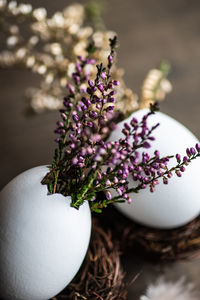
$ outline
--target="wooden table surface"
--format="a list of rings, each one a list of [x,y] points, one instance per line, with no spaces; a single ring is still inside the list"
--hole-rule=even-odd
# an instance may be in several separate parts
[[[162,111],[169,114],[185,125],[199,138],[200,134],[200,46],[200,1],[196,0],[191,1],[187,0],[147,0],[109,0],[106,4],[106,9],[104,13],[105,22],[108,29],[112,29],[118,33],[120,45],[118,59],[118,65],[126,70],[125,78],[127,85],[135,91],[139,92],[141,83],[147,71],[158,64],[163,58],[170,60],[172,67],[170,78],[173,84],[173,92],[161,106]],[[58,115],[57,113],[49,113],[29,118],[24,114],[24,91],[26,87],[38,84],[39,80],[35,75],[23,70],[0,70],[0,189],[15,176],[21,172],[32,167],[49,163],[52,157],[54,146],[54,136],[53,132]],[[127,271],[130,276],[142,268],[142,274],[136,283],[129,288],[129,300],[138,299],[138,295],[144,292],[146,285],[154,280],[160,273],[160,269],[131,256],[127,258]],[[200,261],[178,263],[168,266],[164,272],[167,278],[174,280],[183,275],[189,280],[193,281],[199,289]],[[63,8],[68,4],[77,1],[67,1],[61,0],[57,1],[36,0],[27,2],[34,3],[34,7],[47,6],[50,13]]]

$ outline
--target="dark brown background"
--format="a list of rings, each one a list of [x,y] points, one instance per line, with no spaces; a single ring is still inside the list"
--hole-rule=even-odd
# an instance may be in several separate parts
[[[199,93],[200,87],[199,71],[200,67],[200,1],[196,0],[124,0],[108,0],[104,14],[105,23],[108,29],[112,29],[118,33],[120,44],[118,59],[118,64],[126,70],[125,78],[127,85],[135,91],[139,93],[140,86],[147,71],[158,64],[162,58],[168,59],[172,65],[172,72],[170,76],[174,88],[172,93],[162,105],[161,109],[186,125],[195,134],[200,138],[200,125],[199,121],[200,109]],[[29,118],[24,115],[24,89],[29,86],[37,85],[39,79],[34,75],[22,70],[0,70],[0,189],[16,175],[25,170],[37,165],[49,163],[52,157],[54,146],[54,138],[53,131],[57,117],[57,113],[50,113]],[[152,282],[159,272],[158,268],[140,261],[136,258],[128,257],[127,271],[130,276],[138,269],[143,268],[143,272],[136,284],[130,288],[129,299],[137,299],[138,295],[144,290],[148,282]],[[200,263],[198,262],[179,263],[169,266],[165,273],[168,278],[177,279],[183,275],[192,280],[199,286]],[[42,0],[26,1],[35,5],[34,7],[43,6],[47,7],[50,14],[76,1],[68,1],[60,0],[54,1]]]

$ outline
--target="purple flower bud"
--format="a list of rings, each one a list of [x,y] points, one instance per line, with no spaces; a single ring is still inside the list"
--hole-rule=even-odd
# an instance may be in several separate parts
[[[122,195],[122,191],[119,187],[117,190],[117,193],[121,196]]]
[[[177,176],[180,177],[182,176],[181,171],[177,170],[176,173]]]
[[[100,180],[102,179],[102,176],[100,172],[98,172],[97,175],[97,179]]]
[[[119,181],[117,177],[115,176],[113,179],[114,184],[117,184]]]
[[[104,72],[101,73],[101,78],[104,79],[106,78],[106,73]]]
[[[98,154],[94,156],[94,161],[99,162],[97,161],[102,161],[102,157]]]
[[[81,168],[85,167],[84,166],[84,164],[82,163],[78,163],[78,166]]]
[[[172,172],[168,172],[167,177],[170,178],[173,176]]]
[[[180,169],[181,172],[184,172],[185,171],[185,167],[183,166],[181,166]]]
[[[92,80],[88,80],[88,83],[90,87],[94,87],[94,82]]]
[[[101,109],[101,104],[98,103],[97,105],[96,103],[96,107],[98,110]]]
[[[56,123],[59,127],[63,127],[64,126],[63,122],[59,121]]]
[[[107,186],[111,186],[111,182],[108,178],[105,183],[106,183]]]
[[[64,121],[68,118],[67,117],[65,113],[61,113],[61,117]]]
[[[109,99],[108,97],[108,102],[114,103],[115,102],[115,98],[114,97],[110,97]]]
[[[149,136],[148,139],[152,141],[155,141],[155,137],[151,136]]]
[[[86,124],[86,126],[92,128],[94,126],[93,122],[89,121],[87,121]]]
[[[81,106],[77,105],[76,108],[78,112],[82,112],[82,110]]]
[[[138,120],[134,117],[133,117],[130,123],[132,127],[133,125],[133,128],[136,124],[137,126]]]
[[[59,143],[60,139],[58,138],[56,138],[55,141],[57,143]]]
[[[72,160],[72,164],[75,165],[77,165],[78,161],[77,157],[74,157]]]
[[[82,69],[79,63],[76,63],[76,69],[79,74],[82,72]]]
[[[149,144],[146,140],[143,144],[143,147],[147,149],[151,147],[150,142]]]
[[[119,81],[118,80],[114,80],[113,83],[115,86],[119,86]]]
[[[196,153],[196,152],[195,148],[191,147],[190,149],[190,153],[193,155],[197,154]]]
[[[124,123],[124,128],[125,126],[126,130],[130,131],[131,127],[127,124],[129,123]]]
[[[113,61],[113,56],[111,55],[109,55],[108,58],[109,63],[112,63]]]
[[[164,163],[160,163],[159,165],[161,167],[159,168],[166,169],[166,167]]]
[[[70,93],[73,95],[75,94],[75,90],[74,86],[73,86],[70,84],[67,85],[67,86]]]
[[[166,184],[168,184],[168,180],[165,176],[163,179],[163,183]]]
[[[130,196],[127,198],[127,203],[130,204],[131,204],[132,200]]]
[[[79,118],[77,114],[73,114],[73,116],[72,117],[75,122],[78,122],[79,120]]]
[[[155,187],[151,186],[150,187],[150,191],[151,193],[155,192]]]
[[[199,154],[200,151],[200,144],[198,142],[195,146],[197,151],[198,151]]]
[[[92,89],[88,87],[87,89],[87,93],[91,95],[93,92],[93,90]]]
[[[114,106],[108,106],[106,109],[107,112],[113,111],[114,110]]]
[[[113,87],[112,83],[110,82],[107,86],[108,89],[112,89]]]
[[[158,176],[162,176],[163,174],[164,173],[160,170],[157,171]]]
[[[103,84],[99,83],[101,84],[97,84],[99,85],[97,86],[100,91],[103,92],[104,91],[104,87]]]
[[[75,148],[75,144],[73,143],[71,143],[70,146],[71,149],[74,149]]]
[[[99,114],[95,111],[90,111],[89,114],[91,118],[95,119],[98,115]]]
[[[108,191],[106,191],[106,196],[107,200],[111,200],[112,197],[110,192]]]
[[[181,158],[180,154],[176,154],[176,159],[179,164],[181,160]]]
[[[81,156],[79,156],[79,162],[84,162],[84,158]]]
[[[186,152],[187,156],[190,157],[191,155],[190,149],[188,148],[187,147]]]
[[[88,64],[92,64],[91,65],[95,64],[96,60],[95,62],[95,59],[90,59],[89,61],[88,59]]]
[[[113,92],[112,90],[109,94],[109,96],[113,96],[115,93],[114,89]]]

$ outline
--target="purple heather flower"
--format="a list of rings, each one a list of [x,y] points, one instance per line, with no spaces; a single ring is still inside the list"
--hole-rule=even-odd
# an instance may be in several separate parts
[[[180,169],[181,172],[184,172],[185,171],[185,167],[183,166],[181,166]]]
[[[108,58],[109,63],[112,63],[113,61],[113,56],[111,55],[109,55]]]
[[[110,192],[108,191],[106,191],[106,196],[107,200],[111,200],[112,196]]]
[[[95,119],[98,115],[99,114],[95,111],[90,111],[89,114],[91,118]]]
[[[119,81],[118,80],[114,80],[113,83],[115,86],[119,86]]]
[[[64,121],[68,118],[67,117],[65,113],[61,113],[61,116]]]
[[[196,152],[195,148],[191,147],[190,149],[190,153],[193,155],[197,154],[196,153]]]
[[[151,147],[150,143],[148,143],[147,141],[143,143],[143,147],[147,149]]]
[[[79,74],[82,72],[82,69],[79,63],[76,63],[76,69]]]
[[[77,157],[75,157],[72,159],[72,163],[73,165],[77,165],[78,163],[78,161]]]
[[[92,80],[88,80],[88,83],[90,87],[94,87],[94,82]]]
[[[180,154],[176,154],[176,159],[179,164],[181,160],[181,158]]]
[[[166,184],[168,184],[168,180],[165,176],[163,179],[163,183]]]
[[[197,142],[195,146],[198,153],[200,152],[200,144],[198,143]]]
[[[188,148],[187,147],[186,152],[187,156],[190,157],[191,155],[190,149]]]
[[[74,86],[73,86],[70,84],[67,85],[67,86],[70,93],[73,95],[75,94],[75,90]]]
[[[101,78],[104,79],[106,78],[106,73],[104,72],[101,73]]]
[[[79,120],[79,118],[77,114],[75,112],[75,115],[74,113],[72,117],[75,122],[78,122]]]
[[[181,171],[177,170],[176,173],[177,176],[180,177],[182,176]]]
[[[99,85],[97,86],[100,91],[103,92],[104,91],[104,87],[102,83],[99,83],[101,84],[97,84]]]

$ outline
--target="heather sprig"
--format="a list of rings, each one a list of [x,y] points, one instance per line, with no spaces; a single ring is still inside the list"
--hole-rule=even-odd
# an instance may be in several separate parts
[[[95,79],[90,77],[88,66],[95,63],[93,60],[78,57],[78,61],[76,65],[76,72],[73,73],[73,83],[68,85],[68,94],[64,101],[64,108],[60,111],[62,121],[57,122],[57,128],[55,131],[59,136],[56,140],[58,147],[55,152],[54,161],[49,172],[42,181],[43,184],[47,184],[50,193],[60,193],[66,196],[71,195],[71,205],[78,209],[81,204],[86,200],[88,200],[93,211],[99,212],[110,203],[126,201],[130,204],[131,200],[130,193],[137,193],[142,189],[149,187],[153,193],[158,182],[161,177],[165,185],[174,172],[179,178],[185,170],[185,166],[198,156],[200,156],[200,145],[196,144],[196,148],[187,149],[186,155],[182,160],[179,154],[176,155],[177,165],[172,168],[168,168],[168,162],[172,156],[160,157],[159,151],[155,151],[153,158],[148,154],[148,150],[151,146],[151,142],[154,141],[153,132],[160,124],[156,124],[149,128],[147,124],[148,118],[155,113],[157,109],[157,105],[151,105],[150,111],[144,115],[140,123],[134,116],[129,124],[125,122],[122,131],[123,137],[116,141],[106,141],[105,138],[116,125],[114,121],[115,87],[119,84],[118,81],[112,80],[111,71],[115,53],[116,41],[116,37],[110,41],[111,52],[108,57],[107,66],[97,65],[97,71]],[[105,198],[101,200],[96,200],[96,194],[103,191],[105,194]],[[130,186],[130,177],[135,181],[135,187]]]

